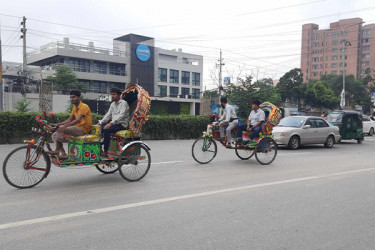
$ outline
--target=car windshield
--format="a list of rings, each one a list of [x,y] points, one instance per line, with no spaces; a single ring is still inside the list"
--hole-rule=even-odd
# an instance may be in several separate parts
[[[302,126],[305,120],[305,118],[303,117],[299,117],[293,116],[295,117],[287,117],[282,119],[278,125],[278,126],[283,127],[296,127],[298,128]]]
[[[327,121],[330,123],[335,122],[342,122],[343,114],[344,113],[338,112],[331,112],[333,113],[329,113],[327,117]]]

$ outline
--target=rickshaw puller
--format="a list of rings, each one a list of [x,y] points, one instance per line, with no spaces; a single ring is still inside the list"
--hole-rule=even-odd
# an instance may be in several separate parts
[[[234,109],[231,105],[227,104],[227,98],[225,97],[221,97],[220,102],[221,102],[221,106],[224,110],[224,114],[220,117],[219,121],[220,128],[219,126],[220,136],[220,140],[224,141],[225,136],[224,133],[224,129],[226,130],[226,133],[228,145],[230,145],[231,139],[231,132],[238,124],[238,119],[236,113]],[[227,125],[229,126],[225,129],[224,127]]]

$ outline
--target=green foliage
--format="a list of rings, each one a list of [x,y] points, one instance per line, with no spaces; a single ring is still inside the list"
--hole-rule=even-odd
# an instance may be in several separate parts
[[[188,103],[180,103],[180,114],[183,115],[190,115],[190,104]]]
[[[201,135],[202,131],[205,131],[209,120],[208,116],[175,115],[162,116],[155,115],[151,115],[149,121],[143,126],[142,133],[152,139],[170,139],[174,138],[185,139],[197,138]],[[42,114],[33,112],[26,113],[16,112],[0,112],[0,141],[8,143],[10,142],[10,138],[21,136],[32,138],[33,134],[30,129],[35,125],[35,116]],[[66,113],[56,113],[53,118],[48,117],[46,118],[49,122],[58,123],[63,121],[69,118],[70,114]],[[102,115],[92,114],[93,120],[93,124],[97,124],[97,121],[101,119]]]
[[[151,108],[150,110],[150,114],[153,115],[166,115],[168,114],[168,110],[167,103],[161,102],[152,102]]]
[[[267,101],[279,106],[281,102],[281,98],[275,87],[266,83],[259,81],[253,84],[251,83],[252,79],[251,77],[247,77],[246,79],[241,81],[241,84],[237,85],[230,83],[227,86],[228,89],[226,93],[229,103],[237,105],[238,109],[237,112],[237,116],[242,117],[248,117],[251,110],[251,102],[257,99],[263,102]]]
[[[74,104],[71,104],[71,103],[67,105],[66,108],[65,112],[70,113],[71,113],[73,108]]]
[[[203,93],[203,98],[213,98],[217,97],[218,99],[219,95],[218,90],[208,90]]]
[[[21,98],[23,99],[18,100],[15,106],[17,112],[27,112],[31,110],[28,108],[30,104],[30,101],[26,101],[28,100],[25,98]]]
[[[322,107],[333,109],[338,107],[338,103],[340,102],[340,98],[334,94],[334,91],[326,86],[322,81],[318,81],[314,83],[304,83],[299,89],[300,92],[305,104],[308,104],[315,107],[319,107],[324,108]]]
[[[48,76],[46,80],[47,84],[53,84],[64,93],[68,93],[69,91],[74,89],[83,90],[85,86],[84,87],[84,83],[80,83],[77,79],[75,74],[71,68],[69,66],[65,65],[57,65],[59,66],[54,66],[54,68],[56,72],[53,76]]]
[[[291,102],[295,102],[299,100],[300,96],[299,88],[302,84],[303,80],[303,75],[300,68],[295,68],[284,74],[285,75],[280,78],[278,85],[277,83],[277,90],[280,95],[281,95],[282,101],[286,102],[286,98],[291,100]]]

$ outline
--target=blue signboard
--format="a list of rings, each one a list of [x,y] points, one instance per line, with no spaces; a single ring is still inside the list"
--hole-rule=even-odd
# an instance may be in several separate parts
[[[148,61],[151,55],[151,52],[147,45],[142,44],[138,45],[138,46],[136,50],[136,54],[139,60],[144,61]]]

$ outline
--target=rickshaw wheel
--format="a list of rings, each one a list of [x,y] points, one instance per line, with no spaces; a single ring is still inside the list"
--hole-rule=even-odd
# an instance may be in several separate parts
[[[357,141],[358,144],[361,144],[364,140],[363,136],[362,138],[358,138]]]
[[[267,165],[273,162],[276,157],[277,153],[277,145],[275,141],[271,138],[264,138],[256,145],[255,152],[255,156],[258,162],[263,165]]]
[[[235,148],[235,152],[238,157],[242,160],[247,160],[249,159],[254,155],[255,151],[255,150],[247,148],[243,149],[241,149]]]
[[[113,162],[106,162],[108,163],[101,164],[94,166],[102,173],[107,174],[111,174],[116,172],[119,168],[118,169],[118,164]]]
[[[213,160],[217,153],[217,146],[216,142],[212,138],[206,137],[203,137],[199,138],[193,143],[192,148],[192,155],[195,161],[201,164],[206,164]]]
[[[30,188],[40,183],[48,174],[50,170],[50,165],[51,165],[49,156],[43,151],[38,152],[37,146],[33,145],[31,147],[31,151],[28,145],[26,145],[15,149],[11,152],[8,155],[5,159],[3,165],[3,175],[5,179],[11,186],[22,189],[26,188]],[[29,154],[31,159],[28,161],[33,163],[29,166],[26,165],[26,161]]]
[[[134,150],[131,152],[125,150],[121,155],[122,158],[119,162],[119,171],[121,176],[126,180],[130,182],[138,181],[142,179],[148,172],[150,168],[151,164],[151,157],[148,149],[144,145],[140,144],[135,144],[130,147],[134,147]]]

